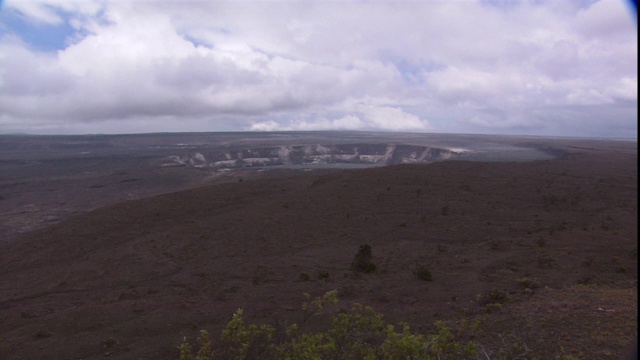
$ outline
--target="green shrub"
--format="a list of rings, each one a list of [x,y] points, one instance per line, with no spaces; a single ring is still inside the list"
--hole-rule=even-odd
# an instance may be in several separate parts
[[[493,289],[487,294],[486,294],[480,298],[480,303],[485,305],[492,304],[502,304],[506,302],[510,299],[509,295],[505,291],[497,289]]]
[[[102,347],[106,349],[114,347],[119,345],[119,342],[115,339],[111,337],[102,341]]]
[[[373,263],[372,258],[372,250],[371,245],[365,244],[360,246],[359,250],[355,256],[351,264],[351,270],[356,272],[371,273],[377,271],[377,266]]]
[[[428,268],[423,265],[422,265],[412,273],[419,279],[425,281],[432,281],[433,277],[431,272]]]
[[[39,329],[38,329],[34,335],[35,338],[38,339],[50,337],[53,335],[50,331],[41,328]]]
[[[311,278],[311,276],[309,274],[305,272],[300,272],[298,278],[299,280],[305,282],[310,280]]]
[[[522,287],[524,288],[535,289],[540,287],[540,285],[536,279],[527,277],[522,277],[517,280],[518,284]]]
[[[325,271],[320,271],[318,274],[318,280],[327,280],[331,277],[330,276],[329,272]]]
[[[308,293],[302,307],[304,313],[301,325],[291,324],[281,336],[274,336],[275,328],[269,325],[244,325],[243,310],[239,308],[222,332],[220,348],[214,350],[208,333],[203,330],[198,339],[199,350],[194,355],[194,350],[185,337],[179,348],[180,352],[180,360],[210,360],[216,358],[240,360],[245,359],[319,360],[326,359],[358,360],[363,359],[422,359],[426,360],[445,359],[458,359],[468,356],[477,356],[476,342],[469,342],[463,346],[457,336],[466,328],[466,321],[461,327],[453,330],[444,322],[437,322],[433,334],[422,334],[412,331],[408,324],[402,323],[394,326],[385,322],[382,314],[376,311],[373,307],[355,304],[350,311],[338,313],[330,318],[330,327],[326,331],[310,332],[303,329],[306,320],[313,315],[322,315],[328,306],[337,303],[337,291],[333,290],[312,300]]]
[[[224,358],[233,359],[262,358],[270,350],[272,337],[275,330],[272,326],[265,324],[255,325],[257,324],[244,325],[243,313],[243,309],[238,309],[227,326],[222,332],[221,340],[224,346]]]
[[[617,267],[616,268],[616,273],[624,274],[627,273],[627,269],[623,266],[619,266]]]
[[[335,289],[324,293],[323,296],[316,298],[312,300],[310,295],[308,293],[304,293],[303,295],[307,301],[303,302],[302,306],[303,314],[303,318],[300,320],[303,325],[311,316],[316,315],[321,315],[327,306],[336,304],[338,301],[338,291]]]

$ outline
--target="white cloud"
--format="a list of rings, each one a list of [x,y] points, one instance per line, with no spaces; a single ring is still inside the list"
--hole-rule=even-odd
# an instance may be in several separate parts
[[[397,107],[371,106],[363,106],[361,109],[366,121],[371,127],[382,130],[403,131],[425,131],[431,128],[427,120],[418,118],[418,116],[408,113]]]
[[[584,7],[578,2],[523,2],[504,6],[489,2],[278,2],[136,1],[8,0],[4,11],[16,11],[30,23],[56,25],[68,22],[79,32],[69,35],[66,47],[56,52],[37,51],[16,32],[0,33],[0,132],[9,132],[18,127],[82,132],[92,127],[120,132],[126,122],[128,129],[180,128],[166,122],[175,121],[192,127],[183,130],[218,130],[222,129],[285,130],[346,129],[402,131],[426,131],[574,133],[588,125],[610,134],[613,130],[603,111],[592,113],[592,106],[612,109],[625,120],[614,128],[635,137],[637,106],[637,30],[622,1],[602,0]],[[548,115],[565,108],[561,122]],[[0,29],[8,29],[4,23],[0,12]]]
[[[335,119],[328,119],[323,117],[310,120],[294,120],[287,126],[279,128],[283,130],[310,131],[319,130],[359,130],[363,128],[363,123],[358,116],[348,115],[343,117]]]
[[[622,77],[617,81],[613,82],[607,90],[607,92],[611,97],[619,99],[626,101],[632,101],[637,102],[638,94],[638,83],[637,78]]]
[[[351,115],[349,115],[341,118],[337,119],[332,122],[332,125],[338,128],[339,129],[359,129],[363,126],[362,121],[359,117]]]
[[[572,105],[594,105],[607,104],[614,103],[612,99],[601,91],[596,89],[591,88],[585,89],[577,88],[579,89],[572,90],[566,97],[566,103]]]
[[[575,26],[582,35],[593,38],[597,38],[610,39],[612,35],[616,35],[629,36],[629,21],[630,16],[629,9],[625,8],[624,1],[614,0],[600,0],[588,7],[580,10],[575,21]]]
[[[273,131],[282,130],[281,126],[276,122],[272,120],[266,120],[268,121],[257,122],[253,123],[248,130],[253,131]]]
[[[309,119],[298,119],[291,121],[279,121],[269,120],[256,122],[251,125],[248,130],[257,131],[294,130],[299,131],[322,130],[368,130],[391,131],[425,131],[431,128],[427,120],[406,112],[396,107],[391,107],[367,105],[360,104],[356,106],[356,113],[332,119],[324,117],[316,117]]]

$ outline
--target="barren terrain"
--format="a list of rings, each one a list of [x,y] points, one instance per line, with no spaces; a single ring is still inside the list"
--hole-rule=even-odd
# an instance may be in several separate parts
[[[389,322],[406,321],[420,331],[431,331],[434,320],[478,320],[480,326],[471,336],[495,359],[499,349],[526,343],[524,358],[552,359],[567,354],[582,359],[628,359],[637,338],[637,141],[573,139],[521,139],[516,141],[559,157],[528,161],[472,161],[480,157],[430,163],[409,163],[360,169],[240,168],[221,173],[195,168],[163,166],[156,155],[129,159],[142,165],[102,168],[87,160],[74,178],[67,170],[56,175],[67,187],[56,187],[51,175],[2,172],[2,221],[5,238],[0,244],[0,359],[176,359],[183,336],[193,339],[201,328],[217,335],[237,308],[243,308],[249,320],[281,325],[299,319],[303,292],[316,296],[337,288],[341,302],[335,312],[357,303],[375,306]],[[371,274],[352,273],[350,263],[362,244],[370,245],[379,271]],[[420,268],[430,269],[433,279],[426,282],[415,275]],[[42,220],[63,203],[59,217]],[[167,160],[174,153],[166,152],[159,158]],[[32,191],[13,191],[27,185]]]

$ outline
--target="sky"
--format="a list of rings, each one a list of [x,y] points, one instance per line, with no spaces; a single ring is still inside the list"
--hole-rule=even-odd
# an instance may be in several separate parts
[[[344,130],[630,138],[638,138],[638,85],[637,10],[624,0],[544,0],[326,1],[85,0],[0,0],[0,134],[92,134],[191,131],[277,131]]]

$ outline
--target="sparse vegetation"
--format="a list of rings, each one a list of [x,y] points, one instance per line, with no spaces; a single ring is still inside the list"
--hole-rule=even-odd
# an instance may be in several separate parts
[[[272,277],[274,273],[274,269],[270,266],[262,265],[258,265],[255,269],[251,280],[253,285],[258,285],[267,282]]]
[[[556,263],[556,261],[552,258],[547,255],[542,255],[538,257],[538,267],[543,269],[547,269],[553,267]]]
[[[447,206],[443,206],[441,209],[441,215],[444,216],[448,216],[449,214],[449,207]]]
[[[55,178],[6,179],[5,209],[10,213],[3,222],[0,257],[6,281],[0,320],[0,356],[11,358],[67,357],[116,359],[178,357],[176,347],[186,335],[184,358],[287,358],[366,357],[371,348],[376,358],[434,358],[433,353],[422,354],[425,342],[434,350],[434,334],[446,339],[434,322],[441,320],[463,349],[471,339],[476,345],[476,355],[442,353],[440,358],[485,359],[625,359],[637,336],[637,145],[595,146],[590,142],[566,149],[574,155],[555,161],[512,163],[452,162],[422,166],[414,164],[354,171],[271,169],[232,169],[164,167],[154,170],[143,165],[149,158],[118,157],[118,168],[85,155],[87,166],[55,161],[18,167],[27,174],[52,165],[61,165]],[[345,352],[351,338],[338,337],[337,328],[368,326],[355,350]],[[481,322],[480,330],[460,333],[462,319]],[[207,186],[176,193],[165,185],[202,185],[205,178]],[[354,261],[361,244],[371,245],[367,261]],[[107,202],[114,205],[82,214],[79,203],[100,207]],[[222,332],[240,307],[233,329],[223,341]],[[340,303],[319,295],[335,287]],[[47,229],[21,232],[17,241],[15,229],[26,229],[38,223]],[[542,196],[555,196],[555,204],[545,204]],[[299,293],[309,292],[302,310]],[[79,192],[67,191],[55,184],[77,188]],[[373,313],[384,314],[381,326]],[[79,215],[67,223],[65,214]],[[125,177],[142,180],[120,183]],[[473,192],[463,189],[472,180]],[[365,310],[367,304],[375,307],[374,313]],[[247,158],[264,156],[246,153]]]
[[[372,250],[371,245],[365,244],[360,246],[359,250],[355,256],[351,264],[351,270],[357,272],[367,273],[371,273],[377,271],[377,266],[372,260]]]
[[[304,272],[301,272],[298,277],[299,280],[302,281],[310,281],[311,277],[308,273]]]
[[[596,283],[595,277],[591,274],[587,274],[589,275],[585,275],[579,278],[577,282],[578,285],[583,285],[585,286],[597,284]]]
[[[116,339],[115,339],[111,337],[102,341],[102,347],[106,349],[114,347],[120,344],[119,343]]]
[[[330,275],[328,271],[320,271],[318,274],[318,280],[328,280],[330,277]]]
[[[52,332],[49,331],[45,329],[40,328],[35,332],[34,337],[37,339],[45,338],[49,337],[53,335]]]
[[[517,280],[519,285],[525,288],[534,289],[538,288],[540,286],[537,280],[529,277],[523,277]]]
[[[501,304],[506,302],[509,300],[509,296],[505,291],[497,289],[492,289],[488,294],[482,295],[480,297],[480,303],[488,305],[489,304]]]
[[[275,327],[265,324],[253,324],[245,325],[243,309],[238,309],[222,332],[219,346],[215,348],[207,330],[202,330],[197,340],[198,348],[196,353],[186,337],[178,348],[180,352],[180,360],[210,360],[219,357],[226,359],[355,359],[422,359],[426,360],[455,359],[479,356],[478,344],[471,340],[465,340],[464,334],[477,328],[477,323],[470,326],[466,321],[457,326],[441,321],[436,322],[432,333],[424,334],[414,331],[407,323],[389,324],[384,320],[383,315],[372,307],[356,304],[347,312],[340,312],[330,317],[329,328],[323,331],[305,331],[305,322],[310,316],[322,315],[327,306],[337,304],[337,291],[333,290],[313,300],[306,294],[307,301],[303,303],[302,309],[304,314],[300,325],[296,324],[289,325],[283,334],[276,334]]]
[[[426,266],[422,265],[412,273],[419,279],[425,281],[432,281],[433,277],[431,272]]]
[[[627,273],[627,271],[626,267],[622,266],[618,266],[617,268],[616,266],[616,273],[623,274]]]

